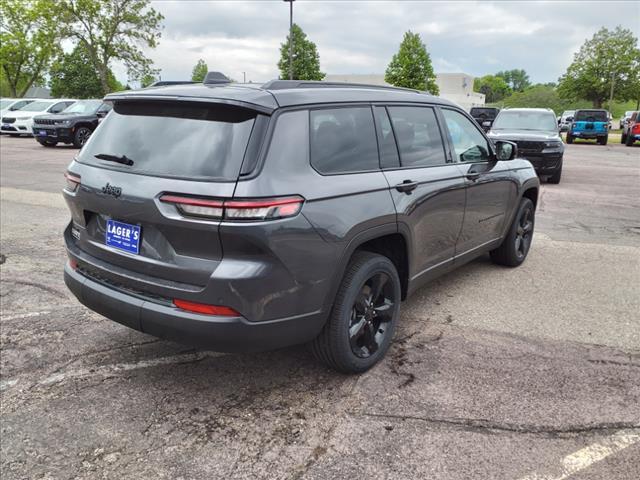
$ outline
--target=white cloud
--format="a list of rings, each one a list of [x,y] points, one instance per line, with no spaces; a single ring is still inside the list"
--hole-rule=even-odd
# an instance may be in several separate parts
[[[436,71],[464,71],[473,75],[482,75],[505,69],[525,68],[534,82],[556,81],[570,63],[574,51],[601,26],[612,28],[619,24],[637,31],[640,8],[639,2],[451,2],[319,1],[299,0],[294,3],[294,19],[318,46],[322,70],[328,73],[382,73],[397,49],[405,31],[410,29],[420,34],[432,57]],[[159,47],[148,53],[162,71],[163,79],[184,79],[190,77],[192,67],[200,57],[211,67],[240,80],[243,70],[249,79],[259,81],[276,77],[280,43],[284,41],[288,31],[288,4],[278,1],[155,1],[152,6],[165,15],[165,27]],[[113,65],[118,78],[124,78],[122,66]]]

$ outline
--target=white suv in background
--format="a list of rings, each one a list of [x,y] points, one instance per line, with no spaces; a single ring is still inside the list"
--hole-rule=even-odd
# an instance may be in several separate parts
[[[0,118],[9,114],[14,111],[19,110],[28,104],[40,99],[28,98],[0,98]]]
[[[36,100],[24,106],[19,110],[11,111],[3,114],[0,120],[0,132],[8,134],[12,136],[27,135],[32,135],[33,117],[39,115],[46,113],[60,113],[77,101],[70,99],[48,99],[46,100]]]

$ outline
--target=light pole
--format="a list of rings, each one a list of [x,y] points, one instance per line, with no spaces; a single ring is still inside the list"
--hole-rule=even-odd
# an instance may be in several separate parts
[[[292,54],[293,43],[292,32],[293,20],[292,22],[293,16],[293,2],[296,0],[282,0],[290,4],[290,18],[289,41],[289,79],[293,81],[293,72],[292,59],[293,53]]]

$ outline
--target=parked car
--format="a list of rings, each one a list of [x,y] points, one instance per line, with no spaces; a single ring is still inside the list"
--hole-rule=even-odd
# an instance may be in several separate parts
[[[631,118],[631,117],[635,111],[625,111],[623,116],[621,117],[620,122],[620,129],[624,129],[625,125]]]
[[[400,301],[433,278],[488,252],[496,263],[513,267],[524,262],[532,242],[539,181],[529,161],[517,158],[514,143],[489,140],[469,115],[453,103],[417,91],[350,84],[276,80],[260,86],[208,85],[179,85],[107,95],[114,108],[68,167],[64,196],[73,217],[64,234],[69,261],[63,270],[66,285],[84,305],[108,318],[152,335],[220,351],[264,350],[308,342],[317,358],[341,372],[362,372],[377,363],[388,349],[399,319]]]
[[[636,140],[640,140],[640,111],[633,111],[629,119],[625,123],[621,137],[621,142],[628,146],[632,146]]]
[[[576,111],[566,138],[568,144],[572,144],[575,138],[584,139],[596,139],[597,143],[602,145],[606,145],[608,140],[609,122],[609,112],[601,109],[582,109]]]
[[[500,111],[500,108],[486,107],[472,107],[470,110],[470,114],[478,124],[482,127],[485,132],[489,130],[494,120]]]
[[[57,99],[53,100],[38,100],[28,104],[20,109],[2,117],[1,119],[0,132],[7,133],[11,136],[32,135],[33,117],[45,113],[60,113],[75,102],[75,100],[67,99]]]
[[[558,124],[560,132],[564,132],[568,131],[570,126],[571,120],[572,120],[575,113],[575,110],[565,110],[560,117],[559,123]]]
[[[47,147],[52,147],[59,143],[72,144],[78,148],[82,147],[97,127],[100,121],[111,109],[111,105],[100,100],[79,100],[59,114],[50,114],[33,117],[33,135],[40,144]]]
[[[20,98],[22,99],[10,98],[2,98],[0,101],[0,119],[5,116],[9,116],[13,112],[19,110],[23,107],[36,100],[37,99],[28,99]]]
[[[495,120],[488,136],[493,140],[507,140],[517,144],[519,156],[528,160],[532,163],[538,175],[547,179],[548,183],[559,184],[561,179],[563,163],[564,144],[558,130],[555,116],[552,110],[537,108],[517,108],[515,109],[503,109]]]

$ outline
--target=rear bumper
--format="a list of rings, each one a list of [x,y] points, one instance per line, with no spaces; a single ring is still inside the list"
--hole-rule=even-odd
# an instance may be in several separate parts
[[[221,352],[238,352],[270,350],[307,342],[316,337],[327,319],[321,312],[288,318],[258,322],[250,322],[242,317],[226,317],[206,315],[188,312],[177,308],[171,304],[158,303],[119,290],[90,278],[71,268],[67,262],[64,269],[64,279],[67,286],[80,302],[92,310],[112,320],[129,327],[154,336],[190,345]]]
[[[592,139],[603,138],[608,136],[608,132],[607,131],[601,132],[589,132],[585,131],[575,132],[571,131],[569,132],[574,138],[587,139]]]

